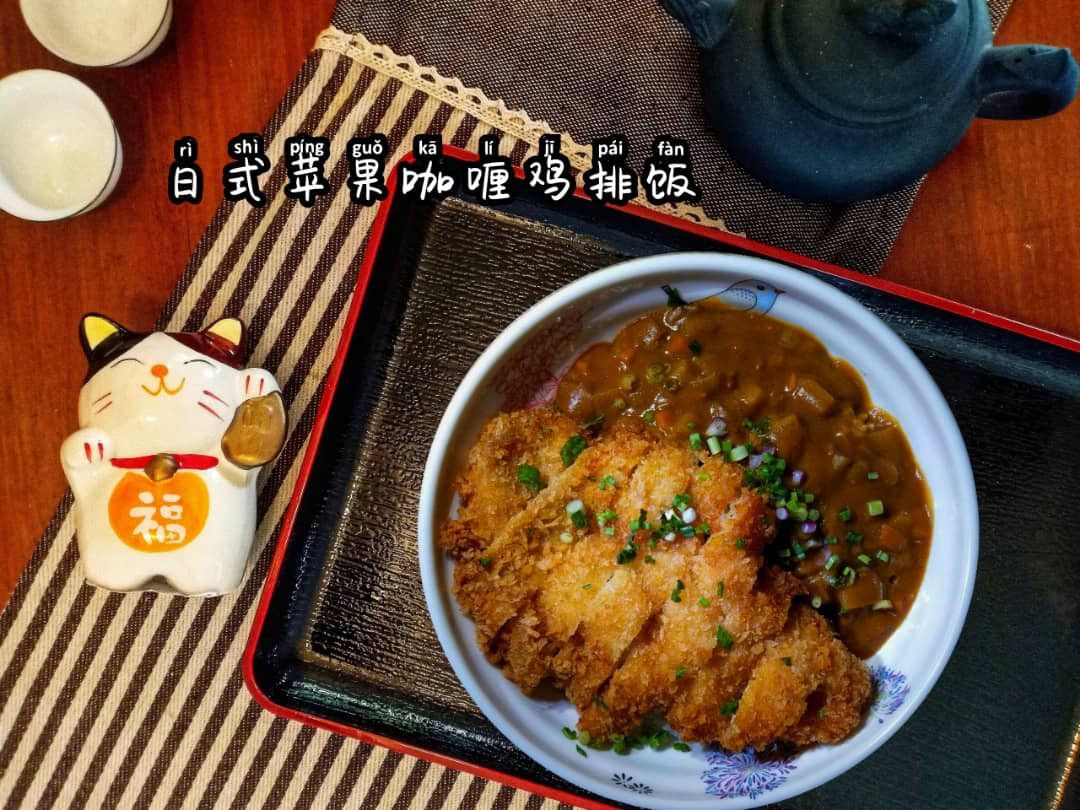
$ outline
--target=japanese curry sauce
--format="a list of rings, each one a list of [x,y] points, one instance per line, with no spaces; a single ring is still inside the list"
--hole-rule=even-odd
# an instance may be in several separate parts
[[[889,414],[874,406],[858,373],[845,362],[832,357],[811,334],[762,314],[732,310],[718,301],[648,312],[622,329],[611,342],[591,346],[561,379],[555,405],[582,424],[603,415],[602,428],[617,419],[644,419],[669,438],[700,445],[701,453],[709,453],[707,431],[719,416],[727,428],[716,440],[754,446],[743,465],[771,445],[787,467],[779,476],[783,487],[813,494],[813,501],[801,507],[821,513],[814,533],[803,532],[804,520],[776,518],[778,533],[768,552],[771,559],[801,578],[815,606],[830,619],[849,648],[863,658],[871,656],[901,623],[915,597],[926,565],[932,528],[932,507],[924,479],[904,434]],[[803,471],[802,485],[793,484],[792,472]],[[879,501],[884,510],[875,516],[869,505]]]

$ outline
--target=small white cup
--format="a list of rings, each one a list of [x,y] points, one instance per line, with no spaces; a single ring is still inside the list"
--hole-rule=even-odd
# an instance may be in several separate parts
[[[77,79],[55,71],[35,69],[14,73],[0,80],[0,208],[23,219],[45,221],[75,216],[97,207],[114,189],[120,174],[123,159],[121,143],[113,121],[103,102],[89,87]]]
[[[173,15],[173,0],[19,0],[23,17],[35,38],[46,48],[63,59],[79,65],[95,67],[103,66],[118,67],[134,64],[154,52],[167,35]]]

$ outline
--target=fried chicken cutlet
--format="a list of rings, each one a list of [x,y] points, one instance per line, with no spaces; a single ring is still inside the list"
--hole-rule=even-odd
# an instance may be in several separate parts
[[[496,415],[484,428],[455,487],[461,499],[457,518],[446,522],[439,538],[443,548],[455,558],[454,593],[463,612],[475,622],[478,642],[488,659],[528,694],[546,679],[563,691],[579,710],[579,729],[600,740],[634,732],[648,716],[658,713],[687,741],[716,742],[733,751],[783,740],[800,745],[843,740],[859,725],[871,693],[867,668],[835,638],[824,617],[794,599],[804,591],[797,578],[764,562],[763,552],[773,533],[762,498],[744,487],[741,466],[663,440],[644,425],[621,419],[592,441],[581,440],[575,423],[549,408]],[[568,443],[584,449],[566,456]]]

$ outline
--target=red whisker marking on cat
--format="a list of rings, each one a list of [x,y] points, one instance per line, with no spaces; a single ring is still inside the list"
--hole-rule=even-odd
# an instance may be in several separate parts
[[[245,394],[247,394],[249,390],[250,382],[251,379],[250,376],[246,376],[245,381]]]
[[[92,406],[95,405],[107,397],[111,395],[111,391],[107,392],[92,402]]]
[[[220,420],[224,421],[222,417],[218,414],[210,407],[206,404],[202,402],[199,402],[198,405],[207,411]]]
[[[104,453],[103,447],[103,443],[99,442],[97,444],[99,455],[99,459],[103,459]]]
[[[228,406],[228,403],[223,399],[210,390],[204,390],[203,393],[209,396],[224,405]]]
[[[260,378],[259,385],[259,394],[261,395],[263,391],[265,380],[261,379]]]
[[[86,456],[87,461],[90,462],[93,460],[91,446],[88,442],[84,442],[84,452]]]
[[[94,412],[96,414],[94,415],[99,414],[113,404],[111,400],[108,402],[103,406]]]

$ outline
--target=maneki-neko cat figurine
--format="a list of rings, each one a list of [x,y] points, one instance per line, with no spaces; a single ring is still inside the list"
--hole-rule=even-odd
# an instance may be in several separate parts
[[[244,367],[246,345],[244,324],[236,318],[222,318],[200,332],[134,334],[104,316],[89,313],[81,320],[80,339],[90,365],[77,405],[80,429],[66,439],[61,448],[61,463],[74,495],[78,544],[89,584],[112,590],[156,590],[192,596],[214,596],[238,587],[246,569],[256,526],[256,483],[259,467],[272,460],[282,448],[286,432],[286,418],[279,386],[269,371]]]

